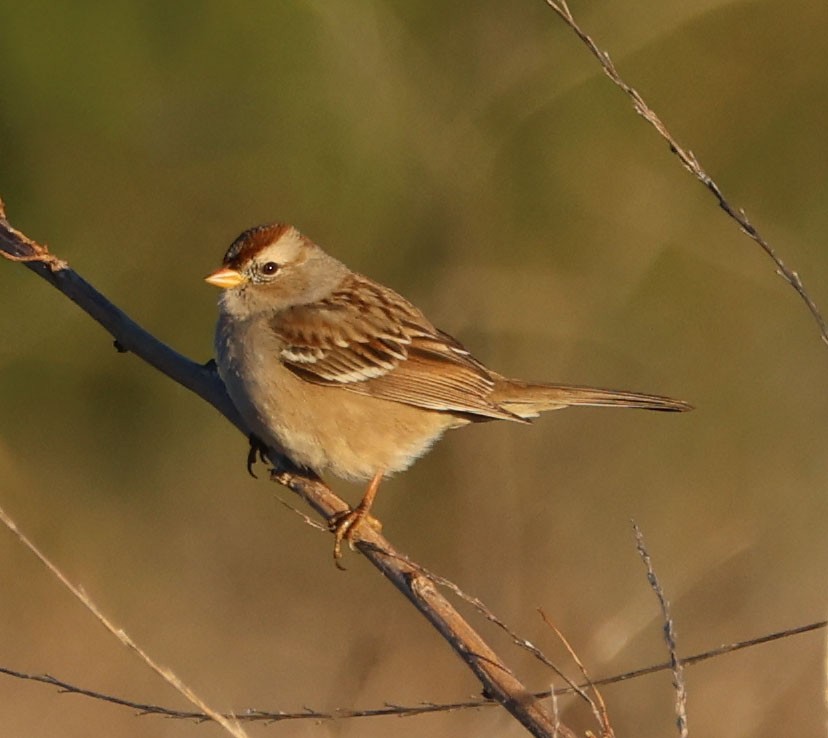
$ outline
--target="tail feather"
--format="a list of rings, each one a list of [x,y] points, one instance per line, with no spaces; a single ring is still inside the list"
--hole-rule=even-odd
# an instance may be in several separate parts
[[[689,403],[663,396],[625,391],[578,386],[542,384],[530,383],[513,380],[504,380],[496,385],[492,398],[499,407],[524,419],[536,417],[542,412],[572,406],[620,407],[672,412],[682,412],[694,409]]]

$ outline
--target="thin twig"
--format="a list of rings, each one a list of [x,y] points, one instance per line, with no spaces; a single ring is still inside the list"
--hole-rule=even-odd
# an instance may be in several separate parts
[[[186,699],[235,738],[247,738],[247,734],[241,726],[235,723],[234,719],[225,716],[214,710],[187,685],[180,680],[170,669],[160,666],[121,629],[116,627],[103,613],[87,594],[70,582],[58,567],[39,550],[17,526],[12,518],[0,506],[0,520],[18,539],[98,621],[108,631],[133,652],[148,666],[166,681]]]
[[[568,678],[566,674],[545,655],[542,650],[530,641],[519,635],[498,616],[479,598],[469,594],[452,581],[433,572],[404,555],[397,554],[406,564],[416,568],[423,575],[439,586],[449,590],[472,607],[487,620],[499,628],[512,640],[513,644],[526,651],[551,670],[568,684],[573,691],[578,692],[578,686]]]
[[[579,692],[588,702],[595,718],[601,728],[603,738],[614,738],[615,734],[610,722],[606,704],[601,693],[597,688],[588,673],[585,666],[568,640],[560,630],[551,620],[542,608],[538,608],[538,612],[546,625],[553,631],[564,646],[570,656],[578,667],[584,680],[595,696],[594,701],[584,689],[579,688]]]
[[[706,172],[692,151],[681,146],[658,116],[646,103],[638,92],[622,78],[607,52],[600,49],[595,42],[576,22],[565,0],[543,0],[571,28],[598,61],[608,78],[631,99],[634,110],[648,122],[669,145],[670,149],[679,159],[683,166],[711,192],[721,209],[738,224],[743,233],[755,241],[772,261],[778,274],[794,289],[805,304],[817,325],[823,341],[828,345],[828,326],[818,307],[806,289],[797,271],[788,267],[773,247],[750,221],[743,209],[732,206],[716,182]]]
[[[683,665],[677,654],[676,637],[674,622],[671,616],[669,603],[655,573],[650,555],[646,548],[642,532],[636,522],[632,521],[637,550],[645,566],[649,583],[656,595],[661,609],[664,622],[664,637],[667,644],[670,657],[670,662],[676,696],[675,707],[680,738],[687,738],[688,734],[687,719],[687,693]]]
[[[302,519],[304,523],[318,531],[329,533],[328,527],[311,518],[308,514],[300,510],[290,503],[277,495],[276,499],[279,503]]]
[[[554,688],[549,691],[551,692],[550,697],[551,709],[553,717],[553,738],[557,737],[560,724],[560,718],[558,702],[558,693]]]
[[[490,699],[478,698],[472,700],[444,703],[427,702],[415,705],[403,705],[386,703],[385,707],[360,710],[351,708],[339,708],[333,711],[320,711],[305,709],[300,712],[253,710],[244,710],[227,715],[240,721],[249,722],[255,721],[268,722],[309,719],[320,720],[369,717],[406,716],[449,712],[467,709],[476,709],[498,706],[497,702]],[[0,673],[15,678],[56,686],[63,693],[76,694],[131,708],[143,715],[160,715],[166,717],[200,721],[209,720],[209,716],[203,713],[183,711],[152,704],[142,703],[74,685],[47,674],[32,674],[0,666]],[[685,667],[692,666],[713,658],[790,637],[828,628],[828,621],[821,621],[726,645],[681,659]],[[576,685],[581,689],[615,684],[672,669],[671,662],[665,662]],[[534,696],[539,699],[555,699],[561,695],[574,693],[571,687],[534,692]]]

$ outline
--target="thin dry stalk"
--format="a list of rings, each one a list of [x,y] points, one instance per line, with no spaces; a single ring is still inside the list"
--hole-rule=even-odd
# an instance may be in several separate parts
[[[18,539],[98,621],[110,634],[114,636],[193,705],[216,722],[228,733],[236,738],[247,738],[247,732],[233,720],[214,710],[187,685],[178,678],[170,669],[160,666],[121,629],[116,627],[84,591],[70,582],[59,568],[39,550],[17,526],[13,519],[0,506],[0,520]]]
[[[687,694],[683,663],[677,654],[676,637],[674,622],[671,616],[669,603],[655,573],[650,556],[645,545],[642,532],[634,520],[633,524],[637,550],[645,566],[648,580],[658,599],[664,621],[664,637],[668,648],[675,692],[676,696],[675,705],[677,720],[677,726],[680,738],[687,738],[688,734],[687,719]]]
[[[553,687],[550,691],[550,699],[553,718],[553,736],[557,736],[560,725],[558,702],[558,695]]]
[[[382,707],[365,709],[339,708],[333,711],[323,711],[306,708],[299,712],[276,710],[249,709],[232,713],[226,716],[244,722],[278,722],[288,720],[324,720],[371,717],[402,717],[498,706],[494,700],[479,698],[460,702],[446,703],[425,702],[414,705],[387,703]],[[57,687],[61,693],[80,695],[127,707],[143,714],[201,721],[210,719],[205,713],[179,710],[158,705],[143,703],[85,688],[47,674],[31,674],[0,665],[0,673],[10,677]],[[682,664],[686,667],[714,658],[745,649],[787,638],[828,628],[828,621],[821,621],[747,640],[724,645],[682,659]],[[581,689],[614,684],[671,669],[671,664],[667,662],[594,680],[589,684],[576,685]],[[536,698],[556,701],[559,695],[574,693],[574,689],[568,687],[533,693]],[[552,710],[554,722],[555,708],[553,704]]]
[[[578,688],[578,694],[587,701],[591,708],[594,716],[601,728],[601,734],[603,738],[614,738],[615,734],[610,722],[606,704],[601,693],[589,675],[583,663],[572,646],[562,633],[540,607],[538,611],[544,622],[555,634],[564,646],[570,656],[578,667],[586,684],[596,697],[594,701],[585,690]]]
[[[681,146],[658,116],[646,103],[638,92],[622,78],[607,52],[603,51],[575,20],[566,0],[543,0],[570,27],[598,61],[608,78],[631,99],[634,110],[648,122],[669,145],[670,149],[679,159],[682,165],[712,193],[721,209],[739,225],[740,229],[758,245],[772,261],[778,274],[794,289],[806,306],[818,327],[822,340],[828,345],[828,326],[819,309],[805,287],[798,273],[786,265],[775,249],[749,220],[744,210],[731,205],[716,182],[706,172],[692,151]]]
[[[455,583],[429,570],[402,554],[401,560],[413,567],[437,585],[449,590],[462,600],[473,607],[480,615],[503,631],[512,641],[514,645],[526,651],[550,669],[567,683],[573,691],[577,691],[578,687],[568,679],[565,673],[546,656],[541,649],[527,639],[519,635],[498,616],[479,598],[468,594]]]

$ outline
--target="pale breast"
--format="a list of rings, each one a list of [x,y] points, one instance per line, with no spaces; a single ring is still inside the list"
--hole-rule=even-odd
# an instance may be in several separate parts
[[[281,346],[274,334],[253,320],[229,323],[225,317],[218,322],[216,334],[217,364],[230,396],[251,431],[267,443],[280,445],[295,462],[319,472],[328,469],[338,476],[353,480],[368,480],[380,469],[389,474],[405,469],[430,448],[447,428],[463,423],[454,416],[351,392],[338,387],[313,384],[297,376],[283,365],[279,358]]]

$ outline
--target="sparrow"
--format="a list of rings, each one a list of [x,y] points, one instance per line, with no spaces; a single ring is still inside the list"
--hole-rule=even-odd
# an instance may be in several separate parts
[[[360,504],[330,522],[335,535],[334,559],[338,563],[343,539],[352,545],[361,523],[379,524],[369,513],[382,478],[408,468],[448,430],[473,423],[500,420],[527,423],[544,411],[573,406],[608,406],[679,412],[692,409],[688,403],[662,396],[580,386],[527,382],[503,376],[482,364],[455,338],[435,327],[416,306],[391,289],[351,270],[289,224],[275,223],[247,229],[228,248],[221,267],[206,277],[206,282],[223,289],[215,335],[216,364],[229,395],[257,444],[282,448],[292,461],[319,474],[326,471],[350,481],[370,481]]]

